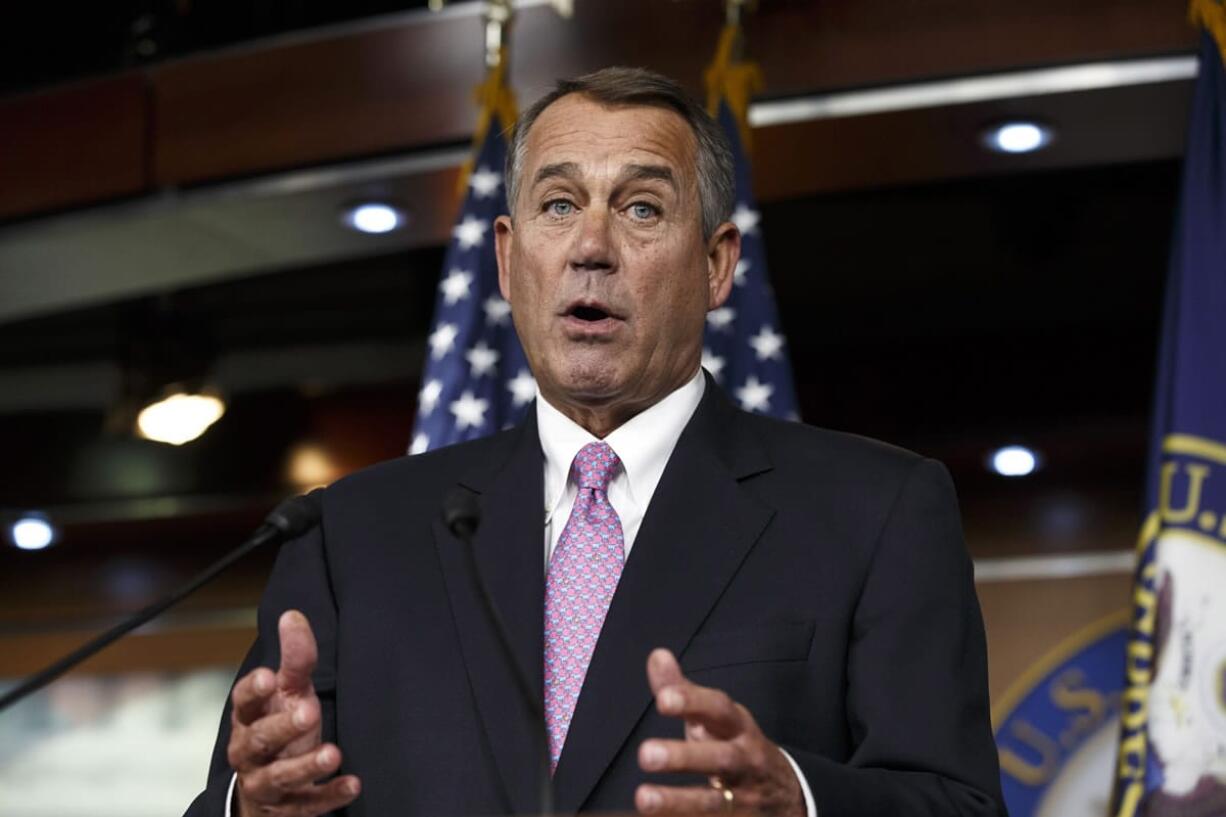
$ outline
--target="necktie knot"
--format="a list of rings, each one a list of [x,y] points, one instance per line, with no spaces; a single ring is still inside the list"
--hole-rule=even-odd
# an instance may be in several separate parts
[[[620,464],[620,459],[607,443],[601,441],[587,444],[577,454],[572,464],[572,477],[580,489],[589,488],[607,493],[608,486]]]

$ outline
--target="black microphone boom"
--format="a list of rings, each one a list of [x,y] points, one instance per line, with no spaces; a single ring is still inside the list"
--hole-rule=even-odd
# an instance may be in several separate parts
[[[473,539],[480,524],[480,510],[474,495],[466,491],[456,490],[446,497],[442,511],[443,520],[449,531],[463,543],[468,566],[476,584],[477,594],[488,619],[494,627],[496,639],[505,659],[512,669],[512,675],[521,698],[527,705],[539,731],[538,738],[541,742],[540,769],[540,810],[542,815],[552,815],[554,811],[552,777],[550,766],[548,735],[546,731],[543,700],[533,689],[526,673],[511,649],[509,635],[503,619],[494,605],[490,593],[475,559]]]
[[[0,712],[36,691],[131,631],[144,624],[193,593],[255,549],[271,542],[281,543],[304,533],[319,522],[322,511],[318,489],[305,495],[290,498],[280,503],[266,518],[252,536],[236,549],[219,560],[185,585],[164,598],[149,605],[41,671],[33,675],[0,697]]]

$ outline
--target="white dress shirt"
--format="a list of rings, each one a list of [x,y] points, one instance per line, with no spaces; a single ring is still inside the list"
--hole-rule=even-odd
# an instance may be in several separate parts
[[[705,379],[700,367],[691,379],[663,399],[617,428],[603,439],[617,455],[622,465],[609,484],[608,497],[622,524],[625,552],[628,557],[651,499],[680,436],[700,402],[705,390]],[[536,409],[539,436],[544,458],[544,565],[546,570],[553,551],[569,517],[578,492],[577,486],[570,478],[571,465],[579,450],[599,439],[568,418],[541,396],[538,389]],[[812,793],[799,767],[787,752],[782,751],[798,778],[804,796],[808,817],[818,817]],[[226,800],[225,817],[230,817],[236,774]]]
[[[622,525],[625,553],[628,557],[644,515],[679,437],[700,402],[705,390],[705,382],[700,368],[693,378],[661,400],[609,433],[604,439],[620,459],[622,467],[614,474],[608,488],[609,502],[617,513]],[[540,395],[538,390],[536,405],[538,429],[544,457],[545,539],[545,561],[546,567],[570,514],[579,489],[569,475],[575,457],[584,446],[599,439],[567,417]]]

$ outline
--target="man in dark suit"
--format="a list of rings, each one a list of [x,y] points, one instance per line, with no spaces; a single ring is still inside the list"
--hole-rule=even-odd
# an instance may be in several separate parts
[[[541,781],[550,779],[558,810],[712,811],[742,807],[781,817],[1003,814],[987,711],[984,638],[952,486],[941,465],[876,442],[748,415],[734,408],[699,366],[704,315],[727,298],[741,240],[732,222],[732,164],[718,127],[669,80],[640,70],[610,69],[564,84],[524,114],[513,137],[507,177],[511,216],[496,223],[500,284],[539,386],[536,407],[526,424],[488,439],[383,464],[341,481],[324,492],[322,526],[283,548],[261,605],[259,637],[242,669],[225,716],[207,789],[188,811],[193,815],[312,815],[347,806],[353,815],[530,813],[541,808]],[[473,563],[440,518],[440,507],[466,496],[481,509]],[[477,570],[509,635],[510,661],[480,600]],[[515,662],[544,700],[545,721],[517,689]]]

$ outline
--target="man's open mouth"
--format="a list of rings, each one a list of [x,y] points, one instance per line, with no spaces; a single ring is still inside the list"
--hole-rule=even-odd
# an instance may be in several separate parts
[[[588,322],[594,322],[606,319],[613,316],[609,312],[597,306],[576,306],[570,310],[569,315],[580,320]]]

